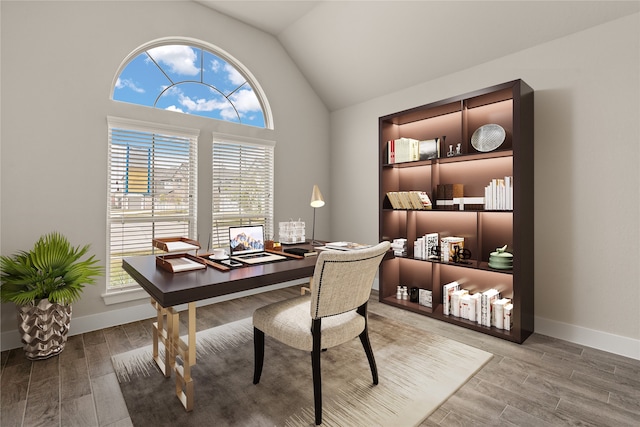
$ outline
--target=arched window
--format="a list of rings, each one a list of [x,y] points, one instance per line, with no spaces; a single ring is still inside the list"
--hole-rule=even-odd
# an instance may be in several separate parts
[[[135,53],[127,59],[115,83],[112,96],[114,100],[216,119],[254,126],[272,128],[265,103],[265,98],[249,72],[222,51],[217,54],[202,46],[171,41],[158,44]]]
[[[247,136],[245,129],[239,128],[237,134],[227,128],[224,133],[215,132],[211,143],[211,131],[193,124],[203,121],[189,119],[186,114],[265,128],[267,136],[273,128],[273,120],[267,100],[260,86],[247,69],[225,52],[205,43],[192,40],[165,39],[154,41],[132,52],[123,62],[112,83],[111,99],[136,105],[126,109],[136,117],[107,116],[109,149],[108,204],[107,224],[110,265],[107,275],[107,303],[126,300],[126,291],[138,285],[121,267],[123,257],[157,253],[152,239],[181,236],[199,240],[204,250],[215,247],[228,246],[228,227],[232,225],[263,224],[267,235],[273,235],[273,177],[275,141]],[[147,107],[179,112],[170,125],[159,121],[141,121],[138,112]],[[211,156],[197,156],[201,140],[212,145]],[[211,210],[197,209],[200,198],[212,198]],[[205,182],[198,180],[199,172],[209,169],[214,175]],[[199,231],[198,224],[211,224]]]

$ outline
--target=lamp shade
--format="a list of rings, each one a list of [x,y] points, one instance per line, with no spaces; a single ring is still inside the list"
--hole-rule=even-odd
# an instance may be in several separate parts
[[[317,185],[314,185],[312,193],[310,205],[314,208],[318,208],[324,206],[325,204],[323,197]]]

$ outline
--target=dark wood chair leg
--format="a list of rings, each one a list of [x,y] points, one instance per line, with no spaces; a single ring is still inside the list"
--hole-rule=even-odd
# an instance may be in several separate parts
[[[365,327],[363,331],[359,336],[361,342],[367,357],[370,367],[372,375],[373,382],[374,386],[378,384],[378,374],[374,356],[368,335],[368,324],[367,307],[367,303],[365,303],[357,309],[357,312],[365,318]]]
[[[313,346],[311,357],[312,359],[312,367],[314,395],[315,419],[315,424],[319,426],[322,422],[322,398],[321,375],[320,357],[321,351],[320,333],[321,321],[320,319],[314,319],[312,324]]]
[[[254,327],[254,373],[253,384],[258,384],[261,376],[263,366],[264,354],[264,332]]]
[[[373,384],[376,385],[378,384],[378,376],[376,363],[370,343],[368,335],[368,329],[365,327],[364,331],[359,335],[360,340],[366,353],[372,374]]]

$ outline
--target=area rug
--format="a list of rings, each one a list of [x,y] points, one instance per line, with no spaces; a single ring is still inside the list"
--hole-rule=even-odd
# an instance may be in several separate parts
[[[259,385],[253,385],[253,332],[251,318],[241,320],[197,333],[197,365],[192,368],[195,387],[194,411],[186,412],[175,394],[175,377],[165,378],[152,360],[150,346],[113,356],[112,361],[130,416],[134,426],[165,425],[192,426],[314,426],[314,412],[310,354],[283,345],[267,336],[265,340],[265,358],[262,376]],[[369,313],[370,339],[378,367],[379,384],[374,387],[366,356],[358,339],[322,353],[323,426],[414,426],[419,424],[492,358],[491,354],[455,341],[414,328],[404,323]]]

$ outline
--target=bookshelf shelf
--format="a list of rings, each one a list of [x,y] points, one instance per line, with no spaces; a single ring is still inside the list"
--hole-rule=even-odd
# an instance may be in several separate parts
[[[534,304],[533,161],[533,91],[523,80],[517,80],[385,116],[379,118],[379,240],[407,239],[407,256],[384,260],[380,266],[380,302],[521,344],[533,331]],[[485,326],[474,321],[443,313],[443,285],[455,281],[472,294],[496,288],[503,298],[509,298],[513,305],[511,330]],[[465,209],[437,206],[438,187],[447,184],[463,184],[464,197],[484,197],[487,184],[493,180],[512,176],[513,195],[510,200],[511,208],[503,210],[487,209],[476,206]],[[438,239],[454,236],[464,238],[464,248],[472,251],[468,263],[460,263],[415,259],[413,245],[418,238],[430,233],[438,233]],[[388,141],[406,137],[420,141],[438,138],[439,157],[434,159],[407,161],[399,163],[390,162]],[[470,141],[475,130],[487,124],[499,124],[507,134],[499,148],[488,152],[479,152]],[[413,191],[426,192],[433,203],[433,210],[409,209],[393,209],[387,196],[388,192],[408,192]],[[432,308],[417,303],[396,299],[396,286],[415,287],[432,291]],[[507,271],[488,267],[489,254],[506,244],[508,252],[513,253],[513,268]],[[445,157],[451,146],[454,150],[460,144],[460,155]]]

